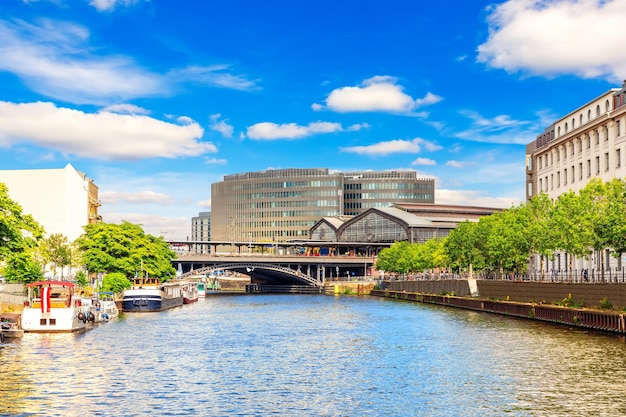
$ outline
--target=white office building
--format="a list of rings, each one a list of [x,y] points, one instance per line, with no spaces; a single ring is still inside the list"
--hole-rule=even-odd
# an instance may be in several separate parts
[[[617,178],[626,179],[626,82],[620,88],[613,88],[562,117],[545,129],[526,149],[526,195],[528,200],[543,192],[555,200],[560,194],[570,191],[579,192],[592,178],[599,178],[605,182]],[[569,264],[568,253],[559,253],[545,268],[554,271],[566,271]],[[600,269],[600,256],[595,254],[584,259],[575,259],[574,268]],[[606,263],[605,268],[622,270],[622,262],[621,258],[604,257],[611,261]]]

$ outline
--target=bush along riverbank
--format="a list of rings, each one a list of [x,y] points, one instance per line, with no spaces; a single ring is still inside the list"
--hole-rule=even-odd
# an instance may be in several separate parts
[[[626,334],[625,312],[620,312],[611,310],[593,309],[567,306],[567,298],[563,300],[562,305],[552,305],[493,300],[488,300],[470,297],[460,297],[452,295],[437,295],[403,291],[381,290],[372,290],[370,295],[375,296],[397,299],[466,309],[554,323],[575,327],[619,334]]]

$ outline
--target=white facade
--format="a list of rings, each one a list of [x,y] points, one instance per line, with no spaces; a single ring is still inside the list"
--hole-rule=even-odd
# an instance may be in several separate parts
[[[527,146],[526,165],[527,185],[527,200],[543,192],[554,200],[560,195],[571,190],[577,193],[587,185],[591,179],[598,178],[605,182],[617,178],[622,179],[626,178],[626,80],[622,87],[610,90],[557,120]],[[574,259],[573,269],[600,269],[600,254],[594,254],[584,259]],[[566,271],[569,263],[568,254],[556,254],[555,261],[549,261],[545,268],[549,271]],[[606,269],[622,270],[622,259],[604,256]]]
[[[558,120],[552,125],[530,145],[527,160],[528,185],[527,198],[545,191],[553,200],[561,194],[570,190],[578,192],[593,178],[599,178],[606,182],[614,178],[626,178],[626,103],[624,103],[624,89],[613,89]]]
[[[47,236],[54,234],[61,234],[67,237],[70,242],[74,240],[84,232],[83,227],[89,223],[97,220],[97,189],[86,175],[77,171],[70,163],[62,169],[4,170],[0,170],[0,181],[7,186],[9,197],[21,206],[23,213],[32,215],[35,220],[44,227]]]

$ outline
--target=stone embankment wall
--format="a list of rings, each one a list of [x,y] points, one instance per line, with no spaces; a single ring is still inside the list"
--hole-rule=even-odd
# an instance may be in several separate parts
[[[626,334],[626,322],[625,315],[619,312],[563,307],[558,306],[505,301],[487,300],[478,298],[462,297],[443,295],[433,295],[402,291],[380,290],[373,290],[370,295],[453,307],[517,317],[549,322],[582,328],[621,334]]]
[[[588,307],[599,307],[603,301],[612,304],[615,309],[626,307],[626,284],[622,283],[562,283],[523,281],[493,280],[476,280],[477,295],[484,299],[507,300],[528,303],[554,304],[568,298],[577,305]],[[386,288],[390,290],[442,295],[447,294],[453,294],[457,296],[471,296],[470,287],[468,280],[443,280],[439,281],[392,281],[387,284]]]
[[[21,284],[0,284],[0,312],[8,311],[9,310],[14,311],[17,306],[21,307],[26,299],[24,292],[24,286]]]

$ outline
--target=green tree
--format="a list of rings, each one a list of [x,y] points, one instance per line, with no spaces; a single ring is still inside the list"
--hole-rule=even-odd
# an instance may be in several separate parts
[[[482,251],[484,244],[480,241],[484,233],[485,227],[476,222],[464,221],[466,222],[459,223],[455,229],[451,231],[449,235],[444,242],[445,253],[452,267],[456,268],[460,271],[465,268],[469,269],[471,275],[474,268],[481,269],[486,263],[485,257]]]
[[[493,262],[498,265],[498,271],[501,276],[506,272],[526,272],[528,260],[531,252],[531,241],[529,233],[531,229],[529,224],[530,220],[526,214],[524,205],[520,205],[494,214],[490,216],[491,226],[487,239],[487,246],[489,250],[489,255]]]
[[[42,272],[35,259],[33,250],[37,245],[37,241],[42,238],[44,231],[43,227],[36,222],[31,215],[23,214],[21,206],[9,198],[7,186],[0,182],[0,262],[5,262],[5,268],[3,273],[9,281],[33,282],[41,278]]]
[[[54,268],[54,275],[57,276],[57,268],[61,268],[61,278],[63,278],[65,267],[71,265],[71,256],[72,252],[71,245],[68,240],[67,237],[61,234],[53,234],[39,242],[40,253],[45,264],[53,264]]]
[[[3,273],[9,282],[21,282],[25,284],[41,280],[43,276],[43,269],[39,263],[35,261],[33,256],[27,251],[11,253],[5,259],[6,264]]]
[[[171,263],[177,255],[169,249],[169,245],[160,237],[145,234],[140,226],[125,221],[120,224],[94,223],[84,227],[85,233],[78,238],[76,243],[83,254],[83,262],[89,272],[100,272],[104,273],[119,272],[130,278],[137,274],[146,274],[164,280],[174,277],[176,272]]]
[[[585,213],[590,208],[585,206],[585,200],[571,190],[560,195],[556,201],[553,208],[550,213],[549,226],[556,234],[555,245],[555,249],[564,251],[579,257],[590,255],[594,240],[591,216],[587,217]]]
[[[401,274],[405,274],[410,269],[411,261],[411,256],[409,248],[409,243],[405,241],[399,241],[394,243],[387,248],[381,250],[378,256],[376,264],[376,269]]]
[[[554,206],[553,202],[546,193],[542,193],[532,198],[529,202],[520,206],[517,215],[521,218],[522,228],[527,243],[529,259],[532,261],[531,266],[532,270],[535,271],[534,258],[534,254],[540,255],[540,269],[543,274],[544,268],[544,259],[552,257],[557,245],[558,238],[557,233],[551,226],[550,222],[551,214]]]
[[[605,216],[607,223],[606,231],[608,239],[608,246],[614,249],[612,255],[615,257],[620,257],[622,253],[626,252],[626,216],[623,214],[626,213],[626,181],[619,179],[614,179],[607,184],[606,190],[608,198]]]
[[[78,286],[82,288],[86,287],[89,283],[87,276],[87,274],[83,271],[79,271],[76,275],[76,276],[75,280]]]
[[[117,294],[121,292],[125,289],[129,289],[131,287],[131,283],[123,273],[117,272],[115,273],[106,274],[103,278],[102,287],[102,291],[111,291]]]

